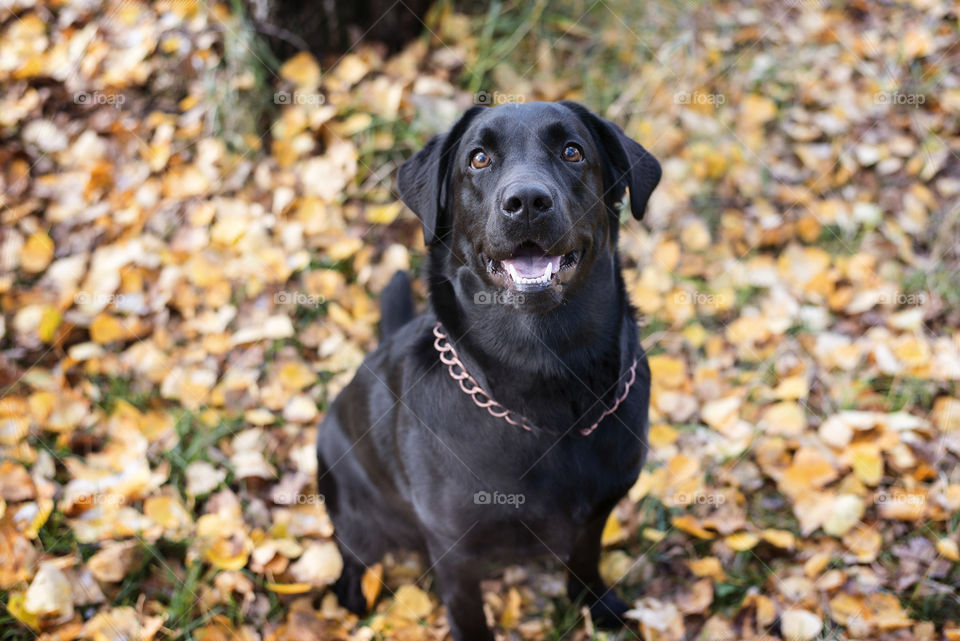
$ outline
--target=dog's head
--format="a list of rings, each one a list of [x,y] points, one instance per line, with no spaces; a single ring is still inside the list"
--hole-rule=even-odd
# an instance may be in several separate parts
[[[632,214],[641,219],[649,197],[661,178],[660,164],[639,144],[626,136],[620,128],[573,102],[512,104],[494,108],[474,107],[446,133],[434,137],[400,168],[398,186],[402,200],[421,218],[426,244],[447,249],[454,265],[471,269],[484,283],[507,292],[520,293],[530,303],[522,308],[536,312],[554,307],[584,283],[596,259],[616,252],[617,207],[629,186]]]

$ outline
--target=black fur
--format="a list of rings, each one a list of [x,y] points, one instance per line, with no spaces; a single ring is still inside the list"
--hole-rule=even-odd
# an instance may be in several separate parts
[[[414,318],[415,312],[409,275],[403,271],[397,271],[381,294],[380,304],[381,310],[380,334],[382,341],[393,335],[401,327]]]
[[[568,594],[587,603],[597,623],[617,626],[626,607],[599,577],[600,534],[611,509],[634,483],[645,458],[650,375],[623,284],[616,249],[616,206],[629,186],[633,214],[639,218],[660,176],[659,163],[615,126],[573,103],[535,103],[471,110],[447,134],[434,138],[399,170],[399,191],[405,202],[421,217],[429,250],[430,311],[410,321],[402,282],[395,280],[384,293],[383,343],[367,359],[331,406],[318,434],[319,481],[346,565],[335,589],[342,603],[358,613],[366,607],[358,587],[364,568],[395,547],[417,550],[427,555],[456,641],[493,639],[484,619],[479,583],[490,564],[519,561],[537,554],[560,560],[569,571]],[[557,284],[499,304],[489,304],[490,294],[502,294],[503,279],[488,269],[491,260],[508,259],[522,242],[535,243],[552,256],[577,251],[576,269]],[[528,433],[476,407],[439,362],[431,330],[439,319],[472,375],[495,400],[528,418],[537,427]],[[504,194],[519,182],[543,187],[553,203],[543,217],[507,215]],[[627,400],[589,436],[579,434],[616,401],[633,358],[638,358],[637,380]],[[486,169],[471,169],[470,158],[481,147],[494,159]],[[583,148],[583,162],[568,162],[558,156],[571,142]]]

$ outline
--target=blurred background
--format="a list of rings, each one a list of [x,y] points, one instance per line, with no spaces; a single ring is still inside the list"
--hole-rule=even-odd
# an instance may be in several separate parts
[[[446,2],[370,0],[351,3],[5,0],[0,12],[0,640],[222,640],[443,639],[447,625],[422,559],[397,553],[369,571],[363,589],[374,609],[362,620],[343,611],[327,588],[342,567],[315,481],[314,438],[326,406],[377,342],[377,295],[397,268],[422,274],[424,251],[418,220],[397,199],[394,176],[400,163],[472,105],[573,98],[617,123],[661,160],[665,174],[641,223],[624,214],[620,252],[653,370],[649,463],[604,530],[603,575],[633,606],[634,630],[601,634],[563,596],[564,570],[548,560],[500,572],[484,585],[487,614],[503,639],[784,640],[960,640],[960,393],[960,48],[957,4],[946,0],[719,2]]]

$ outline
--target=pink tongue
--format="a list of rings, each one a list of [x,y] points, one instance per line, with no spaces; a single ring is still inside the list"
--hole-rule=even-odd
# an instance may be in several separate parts
[[[540,278],[544,273],[548,264],[552,264],[551,274],[555,274],[559,269],[561,256],[531,255],[524,255],[513,258],[505,259],[502,262],[504,269],[509,272],[508,266],[512,266],[518,275],[525,278]]]

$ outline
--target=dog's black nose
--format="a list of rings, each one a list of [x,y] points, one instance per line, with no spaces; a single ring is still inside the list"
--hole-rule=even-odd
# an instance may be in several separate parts
[[[527,183],[512,185],[505,190],[501,205],[503,213],[509,218],[519,220],[525,219],[529,222],[533,222],[542,216],[551,212],[553,205],[553,200],[548,190],[541,185]]]

